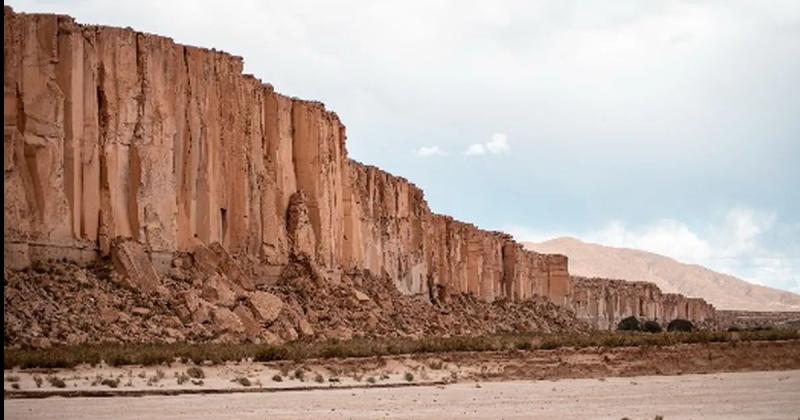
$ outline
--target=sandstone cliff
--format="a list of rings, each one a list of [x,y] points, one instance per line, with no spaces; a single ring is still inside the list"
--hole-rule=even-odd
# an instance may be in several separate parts
[[[631,316],[644,320],[653,320],[663,323],[676,319],[687,319],[699,323],[711,320],[715,317],[715,308],[703,299],[686,297],[680,294],[664,293],[653,283],[595,278],[573,277],[572,281],[574,289],[571,303],[577,317],[601,329],[614,330],[622,319]]]
[[[753,284],[736,277],[713,271],[699,265],[685,264],[662,255],[635,249],[618,248],[583,242],[577,239],[564,237],[550,240],[540,243],[525,243],[526,248],[539,252],[564,254],[569,257],[571,274],[588,277],[599,277],[652,282],[665,292],[680,293],[689,296],[702,297],[719,309],[758,311],[800,311],[800,295],[786,291]]]
[[[418,296],[445,309],[466,294],[484,302],[521,301],[543,298],[566,308],[573,304],[567,257],[527,251],[507,234],[487,231],[430,211],[421,190],[406,180],[347,158],[345,125],[322,104],[284,96],[252,76],[242,74],[243,59],[221,52],[176,44],[172,40],[127,29],[80,25],[67,16],[16,13],[4,8],[4,267],[15,270],[58,259],[85,264],[109,256],[122,285],[165,299],[182,325],[215,325],[214,334],[233,334],[268,326],[285,339],[294,339],[312,317],[310,306],[297,303],[282,311],[284,299],[265,298],[260,288],[280,292],[284,280],[313,281],[349,290],[365,278],[388,279],[401,294]],[[14,332],[24,335],[33,321],[25,316],[23,292],[11,303],[18,317]],[[280,329],[270,313],[285,313]],[[512,321],[516,329],[537,323]],[[347,328],[363,328],[355,322]]]
[[[220,243],[233,254],[255,257],[276,272],[294,255],[303,254],[319,266],[326,276],[338,277],[343,269],[365,269],[390,276],[403,293],[425,295],[442,288],[448,293],[468,292],[488,300],[504,297],[523,299],[537,293],[563,303],[570,288],[565,258],[538,255],[521,249],[509,236],[485,231],[431,212],[420,190],[404,179],[347,159],[345,128],[337,116],[319,103],[285,97],[251,76],[242,74],[242,59],[220,52],[175,44],[170,39],[119,28],[79,25],[66,16],[17,14],[6,7],[4,25],[5,261],[12,267],[25,267],[33,261],[59,258],[86,260],[109,254],[114,238],[130,238],[144,245],[160,272],[168,268],[173,252],[188,250],[199,244]],[[302,222],[287,225],[287,211],[308,215]],[[293,202],[302,209],[290,210],[291,197],[300,191],[304,197]]]

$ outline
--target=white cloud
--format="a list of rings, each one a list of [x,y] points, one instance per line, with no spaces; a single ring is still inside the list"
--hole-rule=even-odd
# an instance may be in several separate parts
[[[488,154],[504,154],[510,152],[510,146],[508,143],[506,134],[500,133],[496,133],[492,135],[491,140],[485,143],[472,144],[465,150],[464,154],[468,156],[476,156]]]
[[[483,155],[486,153],[486,149],[484,145],[482,144],[472,144],[474,145],[470,145],[464,153],[465,155],[470,156]]]
[[[493,154],[509,153],[510,147],[508,143],[506,135],[501,133],[494,133],[490,142],[486,143],[486,149]]]
[[[772,212],[763,212],[748,208],[737,207],[729,210],[714,222],[694,228],[679,220],[665,219],[639,227],[632,227],[621,221],[612,221],[598,229],[579,233],[573,232],[542,232],[518,226],[511,226],[506,229],[521,241],[539,242],[558,237],[566,236],[575,237],[584,241],[615,247],[639,249],[671,257],[681,262],[701,265],[716,271],[730,274],[755,283],[800,292],[800,257],[791,253],[792,249],[778,249],[769,246],[768,235],[776,230],[776,215]]]
[[[417,155],[421,157],[442,156],[446,156],[449,154],[438,146],[434,145],[435,146],[423,146],[419,148],[416,152]]]

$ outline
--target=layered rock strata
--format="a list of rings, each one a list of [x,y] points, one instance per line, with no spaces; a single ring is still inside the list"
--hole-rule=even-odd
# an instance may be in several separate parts
[[[392,278],[401,292],[438,298],[450,293],[470,293],[489,301],[501,298],[520,300],[539,294],[564,305],[570,289],[566,258],[525,251],[507,235],[485,231],[430,211],[421,190],[406,180],[347,159],[345,126],[320,103],[285,97],[252,76],[242,74],[243,59],[221,52],[176,44],[168,38],[118,28],[79,25],[67,16],[16,13],[4,8],[4,257],[6,267],[19,268],[50,259],[89,260],[109,254],[119,237],[142,244],[160,273],[167,271],[175,253],[218,242],[233,255],[256,258],[276,274],[293,258],[304,258],[314,263],[326,278],[336,278],[345,270],[365,270]]]
[[[571,305],[577,317],[594,325],[601,329],[615,329],[621,320],[632,315],[642,320],[654,320],[664,323],[677,319],[685,319],[700,323],[713,319],[715,315],[715,307],[700,298],[691,298],[678,294],[664,293],[653,283],[594,278],[573,277],[572,278],[573,292],[571,299]]]
[[[451,295],[469,294],[488,302],[504,299],[522,301],[543,296],[604,328],[614,325],[618,318],[633,314],[653,318],[686,318],[700,320],[713,315],[713,309],[700,300],[660,293],[654,285],[580,280],[574,293],[565,257],[527,251],[507,234],[487,231],[430,211],[421,190],[409,181],[347,158],[345,126],[323,104],[283,96],[252,76],[242,74],[243,59],[221,52],[176,44],[170,39],[126,29],[79,25],[67,16],[16,13],[6,6],[4,14],[4,266],[15,269],[54,259],[85,262],[109,255],[128,285],[147,293],[164,293],[160,278],[176,274],[185,252],[201,263],[204,285],[178,300],[183,317],[202,324],[207,317],[238,331],[265,316],[249,306],[231,304],[242,299],[273,308],[280,305],[258,297],[256,287],[278,280],[291,264],[300,262],[311,268],[314,277],[335,283],[348,273],[367,272],[374,277],[389,278],[402,294],[422,296],[435,303],[449,301]],[[245,274],[236,261],[247,261],[253,272]]]

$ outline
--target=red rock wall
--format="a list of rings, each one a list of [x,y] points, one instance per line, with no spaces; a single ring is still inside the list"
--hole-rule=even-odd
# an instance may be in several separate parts
[[[164,269],[173,252],[191,249],[195,245],[219,242],[233,254],[259,259],[266,267],[282,267],[293,255],[306,254],[330,277],[342,270],[366,270],[390,276],[403,293],[428,294],[429,290],[474,294],[488,300],[506,297],[518,300],[541,294],[565,305],[571,289],[566,257],[528,252],[504,234],[484,231],[430,211],[420,189],[403,179],[347,159],[344,125],[321,104],[284,97],[252,76],[242,75],[242,59],[220,52],[180,45],[167,38],[116,28],[79,25],[65,16],[16,14],[6,7],[4,23],[4,253],[6,266],[18,267],[49,258],[89,259],[108,254],[114,238],[131,238],[143,245]],[[294,215],[291,227],[287,223],[287,212]]]
[[[655,320],[666,323],[675,319],[686,319],[696,322],[701,322],[714,318],[716,312],[713,306],[700,298],[690,298],[679,294],[663,293],[654,283],[591,278],[572,277],[573,292],[570,298],[570,304],[575,311],[578,318],[588,321],[601,329],[615,329],[619,322],[626,317],[634,316],[642,320]]]

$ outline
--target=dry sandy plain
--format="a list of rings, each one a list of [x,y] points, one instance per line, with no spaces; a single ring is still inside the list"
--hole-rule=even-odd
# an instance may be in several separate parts
[[[800,419],[800,341],[754,342],[679,345],[664,347],[632,347],[493,352],[472,352],[349,359],[329,359],[262,363],[244,362],[202,367],[204,377],[201,381],[177,380],[192,366],[176,363],[166,366],[86,366],[57,370],[5,370],[4,375],[4,415],[6,419],[151,418],[183,419],[300,418],[513,418],[574,419],[578,418],[651,419],[661,416],[666,419],[708,418],[733,419]],[[64,380],[64,388],[55,387],[46,379],[56,376]],[[114,388],[102,383],[103,379],[119,380]],[[248,377],[248,387],[234,380]]]
[[[471,418],[614,419],[654,419],[657,415],[667,419],[795,419],[800,415],[800,370],[787,371],[751,372],[671,376],[650,376],[600,379],[571,379],[536,381],[511,381],[394,388],[344,389],[202,395],[71,398],[53,397],[45,399],[13,399],[4,401],[4,415],[5,419],[72,419],[89,418],[128,419],[151,418],[180,419],[265,419],[322,418],[343,419],[404,418],[409,419]]]

